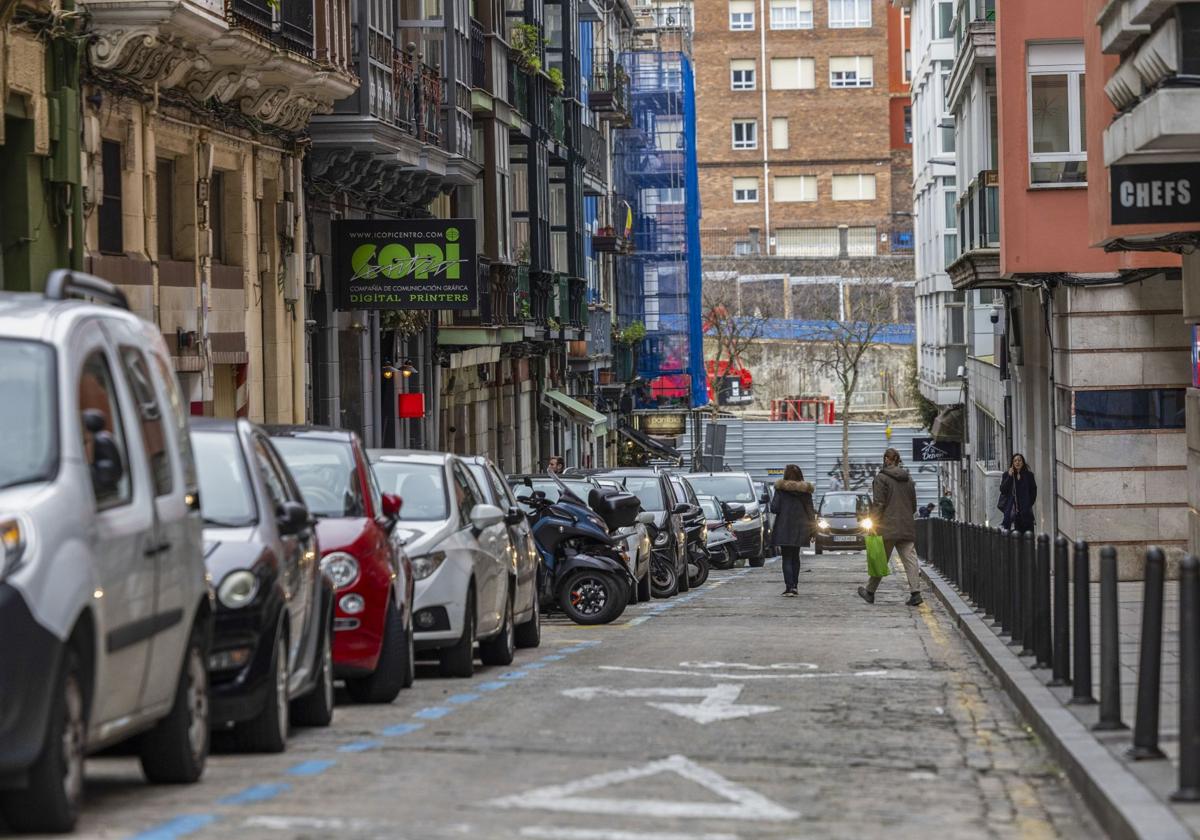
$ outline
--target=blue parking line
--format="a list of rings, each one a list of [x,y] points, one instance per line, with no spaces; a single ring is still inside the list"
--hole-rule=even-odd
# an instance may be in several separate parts
[[[501,674],[499,678],[502,680],[518,680],[528,676],[528,672],[519,670]]]
[[[348,744],[339,747],[339,751],[353,753],[364,752],[382,745],[379,741],[362,741]]]
[[[542,657],[541,662],[549,662],[560,661],[566,658],[565,656],[557,654],[552,654]]]
[[[175,817],[143,832],[131,836],[129,840],[173,840],[195,832],[207,826],[216,821],[217,816],[209,814],[189,814]]]
[[[238,805],[256,803],[269,800],[291,789],[291,785],[284,783],[266,783],[253,785],[237,793],[218,800],[219,805]]]
[[[395,737],[405,735],[423,728],[424,724],[407,722],[390,726],[383,729],[380,734],[389,737]]]
[[[309,760],[297,764],[287,770],[287,774],[293,776],[312,776],[319,775],[337,763],[332,760]]]
[[[472,693],[463,693],[461,694],[453,695],[447,698],[447,702],[460,705],[472,702],[480,698],[481,695]]]
[[[533,670],[540,669],[546,667],[546,663],[538,661],[536,661],[523,666],[527,670]]]
[[[506,687],[508,684],[504,682],[494,681],[488,681],[475,685],[474,688],[478,691],[491,692]]]
[[[451,713],[452,709],[444,707],[428,707],[413,713],[413,717],[428,719],[439,719]]]

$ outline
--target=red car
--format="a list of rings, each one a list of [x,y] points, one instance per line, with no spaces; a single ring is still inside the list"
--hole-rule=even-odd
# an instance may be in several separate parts
[[[408,555],[390,537],[402,501],[397,496],[381,493],[356,433],[346,431],[298,426],[277,426],[268,428],[274,444],[294,476],[310,512],[317,518],[317,533],[322,552],[321,568],[336,586],[333,654],[336,677],[344,679],[350,696],[357,702],[389,703],[414,680],[412,607],[413,581]]]

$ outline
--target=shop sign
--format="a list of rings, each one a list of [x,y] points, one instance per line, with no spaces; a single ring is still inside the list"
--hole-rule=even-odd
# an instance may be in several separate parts
[[[914,438],[912,442],[913,460],[917,462],[950,461],[960,461],[962,457],[961,452],[961,443],[957,441],[939,440],[932,438]]]
[[[1115,165],[1110,168],[1111,188],[1111,211],[1113,224],[1200,223],[1200,163],[1163,164]]]
[[[673,412],[666,413],[642,414],[639,419],[639,427],[641,431],[647,434],[666,437],[682,435],[686,431],[687,419],[688,414]]]
[[[441,310],[472,309],[478,306],[477,256],[475,242],[476,221],[469,219],[403,219],[399,220],[340,220],[332,222],[332,259],[336,309],[343,310],[434,309]]]

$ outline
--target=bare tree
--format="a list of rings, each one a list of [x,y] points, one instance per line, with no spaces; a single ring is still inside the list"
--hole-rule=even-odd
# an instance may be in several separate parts
[[[741,367],[742,356],[749,347],[763,336],[766,319],[758,314],[738,314],[735,300],[731,298],[731,292],[736,292],[736,286],[722,281],[727,278],[715,278],[717,282],[710,283],[706,277],[703,293],[704,333],[714,339],[715,347],[712,357],[714,383],[719,382],[723,365],[726,371]],[[719,399],[714,399],[712,403],[714,414],[718,409]],[[714,397],[718,396],[720,386],[714,385]],[[738,278],[733,277],[735,285]]]

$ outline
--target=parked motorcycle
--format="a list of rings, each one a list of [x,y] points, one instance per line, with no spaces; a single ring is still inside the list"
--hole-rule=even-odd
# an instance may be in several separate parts
[[[523,500],[531,510],[529,517],[534,539],[543,561],[538,590],[543,603],[555,605],[578,625],[608,624],[620,616],[635,592],[636,582],[622,553],[624,541],[611,535],[610,530],[631,526],[637,521],[638,499],[630,494],[594,489],[590,495],[591,507],[554,476],[560,491],[558,501],[550,502],[543,491],[535,491]]]
[[[708,533],[706,546],[711,567],[724,570],[734,568],[738,559],[737,537],[729,526],[732,522],[740,520],[745,515],[745,507],[739,504],[720,502],[714,498],[701,496],[700,501],[704,509]]]

